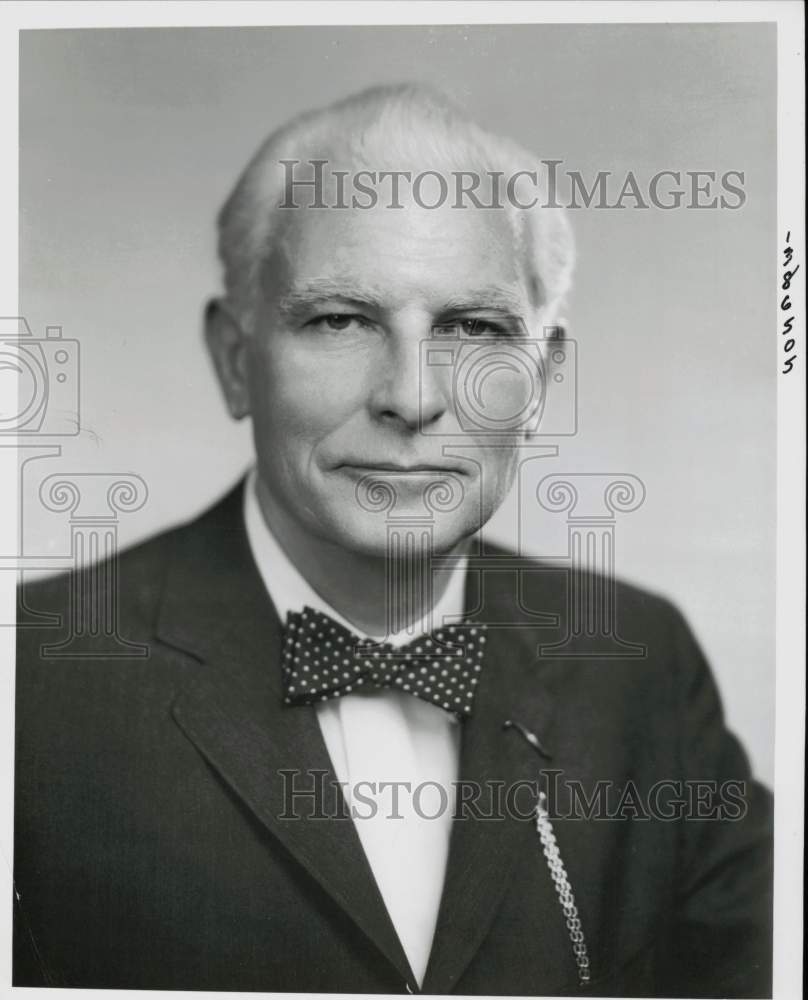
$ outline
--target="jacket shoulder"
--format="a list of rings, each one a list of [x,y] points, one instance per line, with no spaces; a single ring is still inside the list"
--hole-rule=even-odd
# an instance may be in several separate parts
[[[92,596],[100,600],[115,599],[120,608],[133,606],[145,610],[153,605],[159,593],[169,555],[186,528],[183,526],[167,530],[92,564],[52,576],[36,579],[24,575],[17,590],[19,627],[34,626],[39,616],[63,611],[69,602],[71,592]]]
[[[127,548],[114,552],[105,559],[58,575],[36,579],[24,577],[18,589],[18,623],[25,626],[35,625],[38,616],[62,612],[67,607],[71,592],[97,596],[98,600],[115,601],[121,613],[138,619],[149,618],[159,599],[167,567],[174,552],[179,549],[203,545],[206,529],[230,529],[241,524],[237,516],[242,488],[240,483],[235,489],[202,513],[180,524],[164,530]]]
[[[562,626],[577,613],[587,611],[622,619],[633,627],[666,631],[688,627],[677,605],[668,597],[650,588],[633,583],[615,575],[606,574],[592,569],[520,554],[504,546],[487,546],[486,555],[491,556],[490,569],[481,571],[500,575],[503,586],[508,575],[512,576],[515,601],[522,611],[529,612],[545,608],[562,616]]]

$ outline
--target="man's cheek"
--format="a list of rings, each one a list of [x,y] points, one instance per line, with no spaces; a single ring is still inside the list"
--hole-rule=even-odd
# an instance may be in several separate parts
[[[272,359],[272,381],[275,391],[283,401],[285,408],[324,414],[326,422],[333,416],[352,412],[366,395],[369,363],[366,354],[362,352],[321,352],[296,351],[287,353],[284,357]]]
[[[481,483],[482,503],[485,510],[484,516],[490,515],[502,502],[512,486],[516,470],[517,458],[516,448],[504,447],[482,449],[483,460],[481,464]]]
[[[540,397],[540,386],[533,372],[524,359],[516,355],[515,359],[505,359],[511,367],[500,368],[488,381],[484,398],[487,418],[497,423],[504,431],[518,428],[536,406]]]
[[[274,407],[279,425],[283,428],[284,433],[297,437],[318,438],[338,427],[353,411],[356,405],[350,393],[344,391],[338,378],[322,382],[317,379],[303,380],[294,386],[287,384],[278,393],[274,403]]]

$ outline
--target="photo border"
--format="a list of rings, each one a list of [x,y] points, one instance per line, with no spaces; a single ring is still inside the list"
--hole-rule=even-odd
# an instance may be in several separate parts
[[[805,680],[805,267],[804,52],[804,10],[799,0],[755,0],[751,2],[585,2],[455,3],[433,2],[343,3],[330,1],[305,4],[250,2],[218,3],[7,3],[0,10],[0,124],[9,152],[17,148],[19,31],[32,29],[126,27],[330,25],[669,23],[776,22],[778,29],[778,205],[777,246],[770,249],[781,276],[784,235],[790,231],[795,264],[800,264],[801,276],[792,286],[797,360],[791,374],[778,376],[777,507],[777,617],[775,767],[775,880],[774,997],[802,995],[802,889],[804,816]],[[10,985],[12,874],[14,703],[14,637],[12,629],[0,629],[0,740],[0,848],[3,860],[0,884],[0,985]],[[18,158],[9,154],[3,158],[0,201],[0,315],[18,315]],[[13,535],[17,521],[18,490],[5,484],[0,496],[0,530]],[[760,334],[772,338],[774,364],[781,370],[781,297],[772,295],[772,328]],[[13,573],[0,574],[0,612],[12,618],[15,602]],[[165,996],[161,993],[132,990],[93,990],[93,997]],[[70,996],[84,991],[25,989],[25,996]]]

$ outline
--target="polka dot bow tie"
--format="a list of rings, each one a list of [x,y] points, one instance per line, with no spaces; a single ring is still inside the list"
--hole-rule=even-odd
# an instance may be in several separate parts
[[[285,705],[308,705],[364,690],[379,688],[401,690],[463,718],[470,716],[482,666],[486,638],[486,625],[466,624],[446,626],[399,647],[362,638],[321,612],[306,607],[302,612],[288,613],[284,638],[282,672]]]

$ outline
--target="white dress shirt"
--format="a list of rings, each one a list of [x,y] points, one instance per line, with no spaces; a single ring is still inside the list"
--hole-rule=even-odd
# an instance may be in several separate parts
[[[343,786],[346,803],[351,809],[355,827],[382,897],[418,984],[422,984],[431,948],[444,881],[454,803],[454,782],[458,779],[460,727],[454,716],[405,692],[384,690],[351,694],[316,705],[315,710],[335,774]],[[300,611],[305,605],[324,612],[359,635],[364,634],[345,619],[314,591],[290,560],[266,524],[256,494],[256,470],[251,471],[245,487],[244,515],[249,544],[265,585],[283,623],[289,611]],[[454,571],[446,591],[432,611],[433,628],[463,613],[465,562]],[[398,636],[368,637],[401,645],[411,637],[401,632]],[[429,630],[425,618],[414,634]],[[407,782],[395,790],[388,782]],[[268,667],[280,670],[280,663]]]

